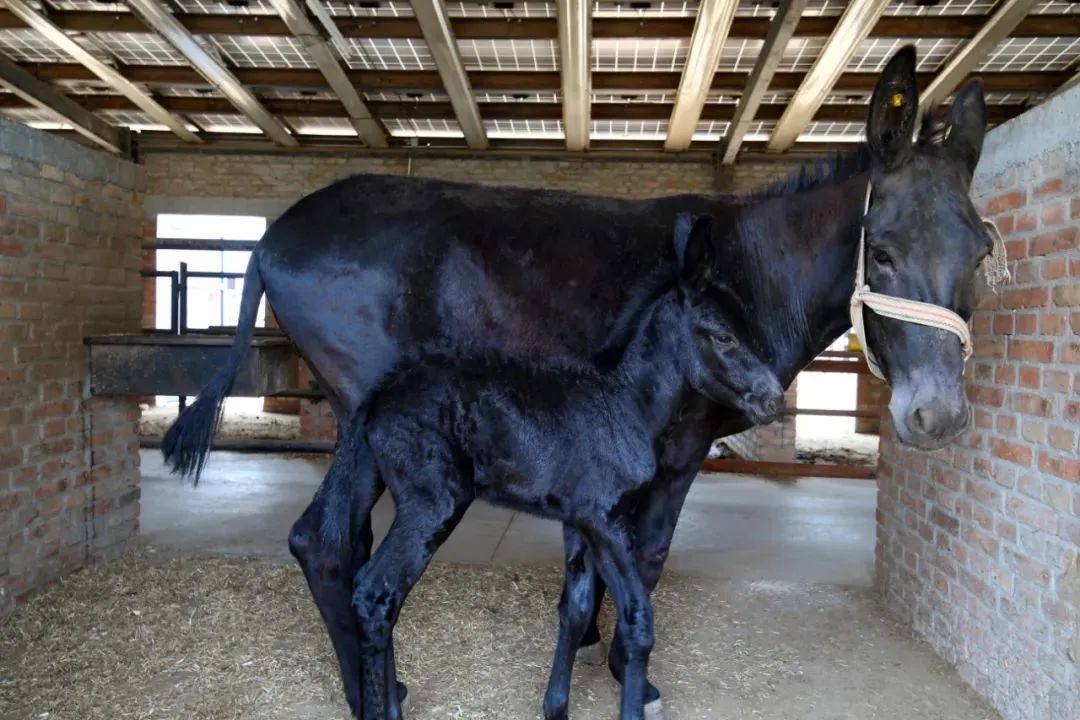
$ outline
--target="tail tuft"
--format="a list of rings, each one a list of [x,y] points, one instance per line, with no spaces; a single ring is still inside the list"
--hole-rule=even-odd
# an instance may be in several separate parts
[[[224,399],[228,396],[252,338],[259,306],[264,287],[259,268],[259,249],[252,252],[245,275],[236,335],[225,364],[201,391],[195,401],[182,412],[164,436],[161,449],[165,461],[174,473],[193,478],[196,484],[206,461],[222,411]]]

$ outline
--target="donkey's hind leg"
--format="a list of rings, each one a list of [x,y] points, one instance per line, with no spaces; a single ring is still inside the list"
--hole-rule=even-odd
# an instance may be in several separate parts
[[[393,670],[392,635],[401,607],[412,588],[422,575],[435,552],[457,525],[472,499],[472,494],[464,489],[459,472],[452,462],[443,462],[427,453],[417,453],[410,457],[425,458],[420,466],[408,465],[399,475],[385,478],[394,492],[396,515],[390,529],[369,562],[360,569],[355,578],[353,603],[360,627],[361,691],[363,702],[363,717],[380,720],[393,716],[394,703],[388,691]],[[411,456],[395,454],[395,458]]]

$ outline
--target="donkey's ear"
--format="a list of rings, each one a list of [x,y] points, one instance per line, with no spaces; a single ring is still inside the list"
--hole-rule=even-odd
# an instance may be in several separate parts
[[[685,251],[696,220],[696,216],[690,213],[683,212],[676,216],[674,231],[674,249],[677,262],[681,269],[684,265]]]
[[[944,142],[945,146],[967,169],[969,176],[973,174],[980,156],[987,123],[986,105],[981,82],[977,80],[971,80],[957,94],[949,112],[949,122]]]
[[[876,85],[871,99],[866,131],[869,148],[876,162],[886,167],[895,166],[906,158],[913,144],[913,134],[918,112],[918,89],[916,77],[916,52],[914,46],[909,45],[902,48],[893,56],[884,69]]]
[[[708,216],[697,217],[688,213],[680,213],[676,219],[674,243],[676,256],[680,269],[680,274],[685,278],[710,272],[713,260],[713,245],[711,236],[712,222]]]

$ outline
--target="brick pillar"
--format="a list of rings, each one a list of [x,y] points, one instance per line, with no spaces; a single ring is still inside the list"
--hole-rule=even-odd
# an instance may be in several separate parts
[[[265,397],[263,403],[263,412],[297,415],[301,415],[301,401],[299,398],[277,397]],[[265,327],[270,328],[280,328],[275,316],[267,301],[264,305],[265,310],[264,315]]]
[[[862,411],[866,410],[875,412],[875,418],[855,418],[855,433],[879,434],[882,414],[887,407],[891,397],[891,390],[885,382],[869,374],[861,374],[857,376],[856,399],[856,409]]]
[[[1073,106],[1059,118],[1043,116],[1070,99],[1069,92],[990,132],[979,168],[999,168],[976,176],[972,191],[980,211],[992,217],[1006,240],[1013,280],[997,293],[981,286],[972,325],[975,353],[966,371],[968,396],[974,408],[974,426],[962,439],[931,454],[900,444],[889,422],[883,427],[879,467],[877,580],[890,611],[913,626],[1007,720],[1071,720],[1080,717],[1080,475],[1080,145],[1069,141],[1034,156],[1019,155],[1045,139],[1046,128],[1075,119],[1080,103],[1080,89],[1072,90]]]
[[[324,400],[314,402],[307,400],[302,400],[300,411],[300,439],[310,441],[323,440],[335,443],[337,436],[337,429],[336,422],[328,402]],[[313,377],[306,363],[302,361],[299,368],[300,388],[308,388],[315,385]]]

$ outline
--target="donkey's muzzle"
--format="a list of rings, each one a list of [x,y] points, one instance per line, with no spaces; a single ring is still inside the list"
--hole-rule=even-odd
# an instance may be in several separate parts
[[[786,404],[783,392],[778,383],[757,387],[744,397],[745,411],[756,424],[768,424],[781,418],[786,409]]]

